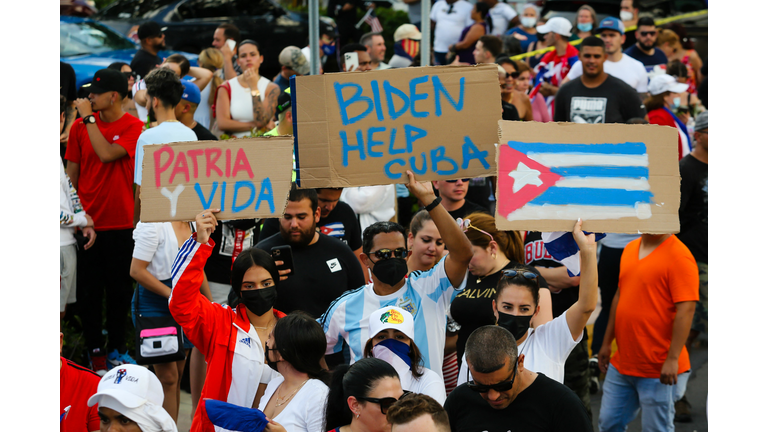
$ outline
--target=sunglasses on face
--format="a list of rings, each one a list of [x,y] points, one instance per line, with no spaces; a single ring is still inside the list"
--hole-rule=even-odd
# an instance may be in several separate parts
[[[516,79],[519,77],[520,73],[518,72],[510,72],[506,73],[506,78],[509,78]]]
[[[451,180],[446,180],[446,182],[451,183],[456,183],[459,179],[455,179]],[[460,179],[461,180],[465,183],[469,182],[472,179],[468,178],[464,178],[466,179]]]
[[[391,397],[381,398],[370,398],[360,397],[358,399],[373,403],[376,403],[380,405],[381,413],[386,415],[388,410],[393,404],[399,400],[395,398]],[[404,391],[400,399],[411,393],[410,391]]]
[[[514,278],[519,276],[531,280],[535,280],[538,284],[538,275],[532,272],[527,271],[507,270],[503,270],[502,273],[502,277],[510,278]]]
[[[372,254],[379,260],[384,260],[392,258],[399,258],[403,259],[407,257],[408,251],[406,248],[398,248],[393,250],[389,249],[382,249],[369,253],[369,255]]]
[[[640,32],[640,34],[642,37],[651,36],[655,36],[657,33],[657,31],[644,31]]]
[[[127,79],[129,79],[132,77],[135,79],[137,75],[136,72],[132,71],[130,72],[121,72],[122,74],[126,76]]]
[[[512,374],[511,379],[494,384],[490,385],[477,384],[474,380],[468,382],[467,384],[468,388],[476,392],[481,393],[486,393],[491,390],[493,390],[499,393],[509,391],[513,386],[514,381],[516,376],[517,366],[517,360],[514,365]]]

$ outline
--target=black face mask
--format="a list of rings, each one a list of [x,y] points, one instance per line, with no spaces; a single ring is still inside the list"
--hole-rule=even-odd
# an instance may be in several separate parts
[[[261,316],[272,308],[277,298],[277,292],[275,287],[268,287],[265,288],[254,290],[241,291],[241,302],[253,313],[259,316]]]
[[[269,348],[269,347],[265,341],[265,353],[266,359],[268,366],[274,370],[274,371],[279,372],[277,366],[278,361],[272,361],[270,358],[269,352],[272,351],[277,353],[275,354],[279,353],[277,349],[273,348]]]
[[[530,327],[530,322],[533,316],[534,315],[519,316],[521,315],[514,315],[498,312],[499,316],[498,321],[498,325],[510,331],[516,340],[517,340],[524,336]]]
[[[405,259],[397,258],[391,258],[389,259],[381,260],[375,263],[372,271],[378,280],[388,285],[393,286],[400,282],[408,273],[407,261]]]

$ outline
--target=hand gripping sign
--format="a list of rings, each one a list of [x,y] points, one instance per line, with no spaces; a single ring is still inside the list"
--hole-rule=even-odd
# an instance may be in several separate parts
[[[501,99],[496,64],[464,67],[428,67],[304,76],[292,78],[296,125],[297,146],[296,150],[297,180],[301,188],[363,186],[402,183],[407,180],[405,170],[411,170],[422,180],[437,180],[489,176],[495,174],[494,145],[497,141],[497,122],[501,117]]]
[[[254,218],[279,217],[283,212],[291,186],[292,164],[292,137],[262,137],[221,141],[189,142],[144,146],[143,175],[144,180],[141,191],[141,222],[190,221],[203,210],[211,208],[222,209],[216,217],[225,220]]]
[[[499,230],[570,231],[578,218],[582,218],[584,231],[624,233],[679,233],[680,180],[677,147],[677,132],[674,128],[654,125],[593,124],[518,122],[499,121],[500,139],[497,154],[498,171],[496,224]]]

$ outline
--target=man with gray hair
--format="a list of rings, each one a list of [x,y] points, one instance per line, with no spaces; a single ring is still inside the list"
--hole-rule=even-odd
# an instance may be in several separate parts
[[[474,331],[467,340],[465,351],[467,364],[473,379],[458,387],[449,395],[444,406],[448,414],[452,432],[474,431],[507,432],[512,422],[516,425],[515,429],[530,431],[592,431],[592,425],[586,410],[579,399],[570,389],[540,373],[534,373],[524,368],[524,355],[518,353],[516,341],[510,331],[498,326],[483,326]]]
[[[366,47],[371,58],[371,64],[372,70],[378,70],[389,69],[390,67],[384,60],[386,53],[386,45],[383,36],[378,32],[370,32],[363,35],[360,40],[360,43]]]

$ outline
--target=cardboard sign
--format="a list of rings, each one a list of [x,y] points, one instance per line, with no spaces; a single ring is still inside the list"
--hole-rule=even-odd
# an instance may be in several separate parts
[[[679,233],[680,178],[678,160],[678,134],[675,128],[656,125],[592,124],[519,122],[499,121],[500,143],[497,149],[498,168],[496,225],[500,230],[571,231],[576,220],[582,218],[584,231],[623,233]]]
[[[193,221],[196,215],[209,208],[220,208],[217,219],[226,220],[266,217],[279,217],[284,210],[291,185],[292,165],[292,137],[255,138],[192,142],[144,146],[143,183],[141,190],[141,211],[140,218],[142,222]]]
[[[489,176],[495,174],[494,145],[497,141],[497,122],[501,117],[501,99],[496,65],[459,67],[451,66],[411,68],[295,77],[295,92],[297,147],[297,181],[302,188],[365,186],[407,182],[406,170],[411,169],[421,181]]]

